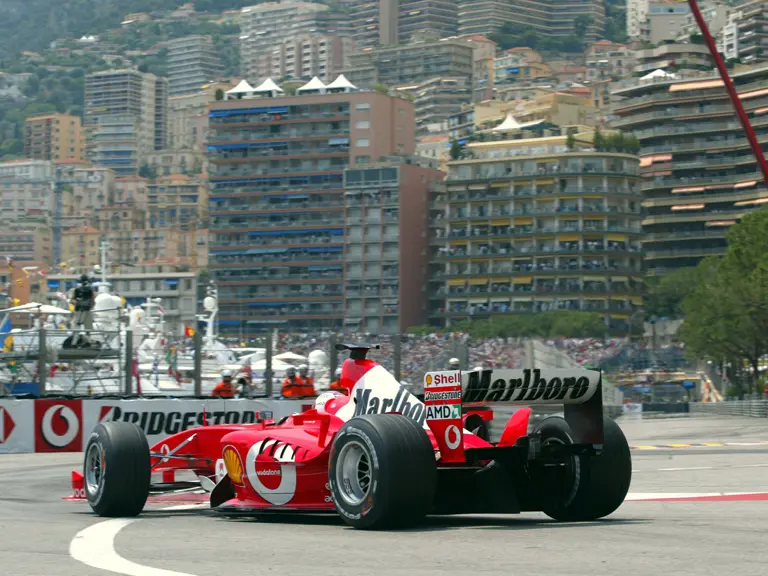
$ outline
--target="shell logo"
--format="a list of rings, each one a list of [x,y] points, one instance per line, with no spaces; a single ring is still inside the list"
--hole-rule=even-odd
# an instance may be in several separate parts
[[[228,476],[234,485],[243,485],[243,479],[244,469],[239,455],[233,447],[227,446],[224,451],[223,456],[224,461]]]
[[[428,385],[431,385],[433,381],[433,379],[431,375],[427,375],[425,379],[425,383]]]

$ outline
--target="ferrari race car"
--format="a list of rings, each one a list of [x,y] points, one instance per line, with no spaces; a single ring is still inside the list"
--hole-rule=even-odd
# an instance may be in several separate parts
[[[210,506],[220,513],[256,515],[280,511],[337,513],[347,524],[363,530],[411,526],[428,515],[541,512],[561,521],[592,521],[611,514],[624,502],[631,480],[631,458],[628,443],[616,422],[603,416],[601,373],[587,370],[487,370],[480,372],[436,372],[425,374],[423,402],[411,394],[380,365],[366,356],[371,346],[336,345],[351,354],[343,365],[341,380],[349,395],[326,393],[309,410],[274,422],[269,413],[260,413],[256,424],[202,426],[180,432],[150,447],[140,427],[126,422],[103,422],[94,429],[86,446],[83,473],[73,472],[73,482],[99,516],[136,516],[142,512],[151,490],[169,489],[168,484],[151,485],[152,472],[168,477],[181,470],[192,471],[210,497]],[[564,404],[564,416],[544,417],[529,434],[530,407],[517,409],[506,424],[496,444],[467,431],[465,422],[478,415],[470,409],[508,405]]]

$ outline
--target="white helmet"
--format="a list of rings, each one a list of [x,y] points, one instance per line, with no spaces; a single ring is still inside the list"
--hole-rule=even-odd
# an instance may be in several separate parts
[[[336,378],[340,378],[342,374],[342,369],[341,367],[337,367],[335,371],[335,376]]]
[[[448,365],[450,369],[458,369],[460,365],[460,363],[459,359],[454,357],[449,360]]]
[[[223,378],[232,377],[232,371],[228,369],[223,369],[221,372],[222,379]]]
[[[305,364],[301,364],[298,369],[300,374],[305,377],[308,373],[308,366]]]
[[[291,366],[290,366],[285,370],[286,377],[291,377],[295,376],[296,372],[296,371],[295,367]]]

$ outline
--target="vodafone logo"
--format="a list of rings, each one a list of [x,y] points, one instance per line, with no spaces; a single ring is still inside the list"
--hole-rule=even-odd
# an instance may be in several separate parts
[[[15,427],[15,423],[8,409],[4,407],[0,406],[0,444],[5,443],[10,437]]]
[[[35,452],[82,451],[82,403],[78,400],[36,400],[35,405]]]
[[[289,445],[272,440],[264,440],[253,445],[248,452],[246,459],[246,472],[248,480],[256,492],[266,501],[276,506],[282,506],[290,502],[295,495],[297,482],[294,450]]]
[[[457,448],[461,442],[461,433],[456,425],[451,425],[446,428],[445,435],[445,442],[448,449],[453,450]]]

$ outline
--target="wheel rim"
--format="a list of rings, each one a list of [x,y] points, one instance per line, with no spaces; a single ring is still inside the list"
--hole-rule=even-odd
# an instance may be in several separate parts
[[[103,476],[102,457],[100,447],[96,444],[92,444],[89,448],[86,459],[85,475],[86,487],[89,494],[93,495],[98,492],[102,482]]]
[[[542,468],[542,472],[544,477],[544,481],[549,484],[551,490],[555,493],[559,493],[561,499],[563,503],[567,504],[571,501],[578,486],[577,481],[579,474],[579,468],[577,456],[573,455],[569,455],[555,463],[545,464]],[[542,442],[542,448],[555,444],[564,446],[568,444],[559,438],[551,437]]]
[[[339,494],[346,504],[352,506],[359,506],[367,498],[371,484],[371,458],[367,447],[357,441],[353,440],[344,445],[340,452],[337,460],[336,475],[336,482]]]

